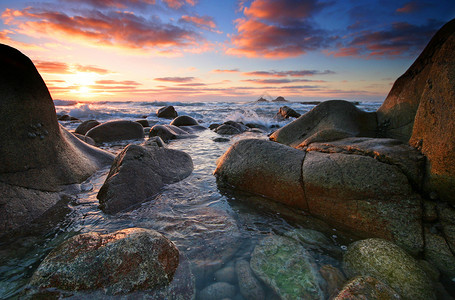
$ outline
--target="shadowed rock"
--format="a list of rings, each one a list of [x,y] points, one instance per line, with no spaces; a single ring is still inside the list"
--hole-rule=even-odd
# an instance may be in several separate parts
[[[101,124],[96,120],[88,120],[83,122],[76,128],[75,133],[79,134],[84,135],[91,129]]]
[[[282,106],[284,107],[280,107],[279,111],[277,114],[277,116],[287,119],[290,117],[297,118],[301,116],[301,115],[291,108],[287,106]]]
[[[173,119],[177,117],[178,115],[178,114],[173,106],[167,106],[165,107],[164,107],[157,109],[156,113],[157,117],[162,118]]]
[[[45,84],[32,62],[24,55],[15,49],[5,45],[0,45],[0,136],[1,140],[0,149],[0,181],[3,191],[2,195],[9,195],[8,200],[2,199],[0,207],[0,230],[4,232],[29,222],[39,216],[46,210],[55,204],[58,197],[49,197],[49,192],[56,192],[60,190],[62,185],[80,183],[86,179],[102,166],[110,163],[113,158],[111,154],[91,146],[81,141],[58,124],[53,101]]]
[[[94,139],[98,143],[117,141],[121,140],[140,139],[144,138],[143,126],[137,122],[124,120],[116,120],[103,123],[89,130],[86,135]]]
[[[188,126],[199,125],[199,123],[193,118],[189,116],[177,116],[170,124],[170,125],[179,126]]]

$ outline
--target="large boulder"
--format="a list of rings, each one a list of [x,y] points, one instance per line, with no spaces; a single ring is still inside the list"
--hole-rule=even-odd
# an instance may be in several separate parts
[[[105,295],[119,295],[128,294],[139,291],[145,291],[149,293],[170,285],[173,280],[181,261],[181,256],[176,246],[169,240],[161,234],[153,230],[138,228],[129,228],[107,234],[92,232],[81,234],[73,237],[63,243],[53,250],[41,263],[35,272],[30,282],[34,293],[43,293],[47,289],[66,291],[82,291],[89,292],[100,291]],[[191,283],[191,274],[185,274],[188,278]]]
[[[435,193],[443,200],[455,205],[455,122],[453,117],[455,113],[455,51],[455,20],[452,20],[442,27],[434,36],[421,54],[408,70],[397,80],[383,104],[378,111],[378,118],[379,126],[386,136],[400,139],[419,149],[428,159],[425,181],[425,189],[428,194]]]
[[[193,163],[191,157],[187,154],[178,150],[169,149],[162,147],[147,147],[131,144],[126,147],[115,159],[113,164],[107,177],[97,196],[100,202],[100,207],[104,212],[113,214],[121,211],[150,199],[158,193],[162,187],[166,184],[174,183],[183,179],[190,175],[193,169]]]
[[[326,141],[332,141],[348,137],[375,137],[377,125],[376,113],[370,113],[362,111],[350,102],[341,100],[329,100],[321,103],[307,113],[301,116],[296,120],[277,130],[270,137],[271,140],[293,147],[303,147],[313,142]]]
[[[113,156],[106,152],[91,146],[81,141],[58,124],[53,101],[45,84],[32,62],[24,55],[17,50],[5,45],[0,45],[0,137],[1,141],[0,150],[0,181],[2,192],[2,198],[0,208],[0,231],[4,233],[21,225],[27,224],[38,217],[58,201],[58,196],[50,194],[61,190],[62,185],[79,183],[85,180],[99,168],[112,162]]]
[[[144,138],[143,126],[137,122],[124,120],[115,120],[103,123],[89,130],[86,135],[94,139],[98,143],[110,142],[114,141],[125,140],[140,139]]]
[[[162,118],[173,119],[177,117],[179,115],[173,106],[166,106],[158,109],[157,109],[156,113],[157,117]]]
[[[317,268],[314,260],[308,251],[299,243],[291,239],[280,236],[273,235],[265,238],[257,244],[251,256],[250,266],[256,275],[279,295],[281,299],[324,299],[324,293],[323,293],[325,282],[320,275]]]
[[[371,276],[376,278],[385,283],[398,292],[403,299],[436,299],[434,288],[431,280],[416,260],[399,247],[392,243],[381,239],[369,239],[358,241],[350,245],[343,258],[343,266],[346,273],[349,277],[360,276]]]

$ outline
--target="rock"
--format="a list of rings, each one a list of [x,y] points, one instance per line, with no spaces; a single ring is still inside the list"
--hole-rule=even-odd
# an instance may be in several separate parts
[[[445,238],[443,234],[429,228],[425,227],[424,230],[425,246],[424,253],[425,259],[432,263],[442,273],[451,278],[455,278],[455,257]]]
[[[334,299],[335,300],[375,299],[388,300],[401,299],[400,295],[387,285],[373,277],[369,276],[360,276],[354,278],[350,281]]]
[[[298,243],[289,238],[273,235],[265,238],[257,244],[252,254],[250,264],[251,268],[258,277],[278,294],[283,299],[324,299],[323,288],[325,284],[318,271],[314,261],[310,254]]]
[[[455,251],[455,209],[446,203],[438,203],[437,208],[437,213],[440,218],[442,228],[442,232],[446,239],[447,243],[452,250]]]
[[[186,126],[199,125],[199,123],[193,118],[189,116],[177,116],[170,124],[170,125],[178,126]]]
[[[76,128],[75,133],[82,134],[80,135],[85,135],[90,129],[99,125],[100,123],[96,120],[88,120],[83,122]]]
[[[455,54],[453,50],[455,46],[455,19],[445,25],[437,32],[423,51],[413,64],[395,83],[383,104],[378,110],[378,120],[380,127],[382,126],[385,136],[399,139],[419,149],[428,159],[426,174],[424,183],[427,194],[434,192],[443,200],[455,205],[455,122],[453,118],[455,111]]]
[[[287,119],[290,117],[297,118],[299,118],[301,115],[291,108],[287,106],[282,106],[284,107],[280,107],[279,111],[277,114],[277,116],[281,116],[282,118]]]
[[[343,266],[346,273],[349,277],[361,275],[368,276],[373,276],[391,287],[404,299],[435,299],[435,293],[432,282],[416,260],[399,247],[392,243],[381,239],[365,239],[349,245],[348,249],[343,258]]]
[[[270,102],[268,100],[262,97],[261,97],[255,101],[259,103],[264,102]]]
[[[214,130],[216,133],[224,135],[231,135],[240,134],[241,132],[240,130],[235,127],[226,124],[222,124]]]
[[[148,127],[150,126],[148,120],[144,119],[140,119],[142,120],[138,120],[134,121],[142,125],[143,128]]]
[[[290,102],[288,101],[284,98],[285,97],[280,96],[279,96],[274,100],[271,101],[274,102]]]
[[[241,295],[247,300],[258,300],[265,299],[265,293],[259,281],[255,277],[250,267],[250,264],[245,260],[238,260],[235,265],[235,270]]]
[[[153,137],[155,136],[160,137],[163,141],[167,142],[170,140],[174,139],[192,137],[186,131],[176,126],[170,125],[154,125],[151,129],[149,133],[149,137]]]
[[[59,117],[58,118],[59,121],[81,121],[78,118],[71,116],[64,114],[66,115],[63,115]]]
[[[224,298],[232,298],[236,295],[236,290],[235,286],[225,282],[217,282],[206,287],[202,290],[200,291],[198,295],[198,299],[203,300],[223,299]]]
[[[335,256],[339,256],[341,253],[341,248],[334,246],[333,242],[322,233],[318,231],[310,229],[304,228],[294,229],[285,233],[284,235],[297,241],[305,245],[305,249],[319,250],[319,251],[323,250],[328,252]]]
[[[325,294],[329,295],[329,298],[333,298],[335,296],[339,294],[339,293],[342,289],[346,281],[346,279],[344,275],[339,269],[334,267],[331,265],[323,265],[319,270],[321,275],[325,280],[327,283],[327,293]]]
[[[158,109],[157,109],[156,113],[157,117],[162,118],[172,119],[177,118],[178,114],[173,106],[166,106]]]
[[[95,146],[96,143],[95,142],[93,139],[87,136],[81,134],[75,133],[74,134],[75,136],[82,141],[90,145]]]
[[[157,136],[155,137],[151,137],[147,140],[142,143],[141,145],[144,146],[161,147],[165,147],[164,141],[159,137]]]
[[[0,178],[2,193],[0,209],[0,232],[3,234],[22,225],[28,224],[55,204],[61,196],[51,194],[61,191],[63,185],[79,183],[85,180],[98,169],[112,162],[113,156],[105,151],[91,146],[81,141],[59,125],[52,99],[44,82],[32,62],[24,55],[17,50],[5,45],[0,45],[0,136],[1,140],[0,153]]]
[[[142,125],[136,122],[123,120],[118,120],[116,121],[109,121],[101,124],[89,130],[86,135],[94,139],[98,143],[109,142],[123,140],[140,139],[144,138],[144,134]]]
[[[214,273],[214,278],[215,276],[216,281],[221,282],[227,282],[233,284],[234,284],[238,281],[237,280],[234,267],[232,264],[230,264],[224,267],[225,268],[220,269]]]
[[[177,182],[185,178],[190,175],[193,169],[193,163],[191,157],[187,154],[181,151],[159,147],[146,147],[135,145],[128,145],[115,159],[113,164],[107,177],[97,196],[100,201],[100,207],[104,212],[112,214],[116,213],[143,202],[149,200],[158,193],[164,185]]]
[[[250,192],[264,196],[294,207],[304,209],[308,209],[301,183],[301,167],[305,156],[305,152],[265,140],[247,139],[235,143],[229,149],[217,162],[217,167],[214,173],[219,184],[233,186],[237,189]]]
[[[212,130],[213,130],[220,126],[222,124],[215,123],[213,123],[209,125],[209,129]]]
[[[303,115],[296,120],[277,130],[270,137],[271,140],[293,147],[302,147],[308,145],[313,142],[326,142],[348,137],[375,137],[377,124],[375,113],[370,113],[361,111],[353,104],[349,102],[341,100],[329,100],[321,103],[307,113]]]
[[[179,264],[179,251],[175,245],[165,237],[156,231],[142,228],[128,228],[108,234],[101,234],[94,232],[81,234],[73,237],[54,249],[41,263],[31,278],[30,285],[38,289],[45,289],[52,288],[70,291],[82,291],[103,290],[106,295],[127,294],[138,290],[142,291],[155,289],[169,285],[173,278]]]
[[[216,142],[222,143],[227,142],[228,142],[231,140],[227,138],[217,137],[219,138],[214,138],[213,141]]]

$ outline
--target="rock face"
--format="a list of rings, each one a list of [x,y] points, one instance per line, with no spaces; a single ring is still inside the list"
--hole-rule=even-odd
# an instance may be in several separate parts
[[[421,54],[413,64],[396,82],[383,104],[378,111],[378,118],[379,126],[383,128],[385,136],[397,138],[419,149],[428,159],[426,174],[425,189],[427,193],[436,192],[442,200],[455,204],[455,123],[453,119],[455,112],[455,54],[453,50],[455,46],[455,20],[452,20],[441,28],[435,35]]]
[[[70,291],[81,291],[102,290],[108,295],[125,294],[140,290],[150,290],[169,285],[172,280],[179,264],[179,251],[173,243],[156,231],[139,228],[130,228],[108,234],[86,233],[75,236],[54,249],[42,262],[31,279],[31,286],[39,289],[52,288]]]
[[[309,112],[303,115],[293,122],[288,124],[274,132],[270,137],[271,140],[293,147],[303,147],[313,142],[317,142],[321,141],[325,142],[337,140],[342,138],[359,136],[360,137],[375,137],[377,124],[375,113],[369,113],[361,111],[353,104],[349,102],[341,100],[331,100],[323,102],[315,107]]]
[[[178,116],[180,117],[176,117],[170,124],[170,125],[179,126],[188,126],[199,125],[199,123],[193,118],[189,116]]]
[[[290,117],[297,118],[301,116],[301,115],[291,108],[287,106],[282,106],[284,107],[280,107],[279,112],[278,111],[277,115],[285,119],[287,119]]]
[[[100,167],[110,163],[113,158],[111,154],[91,146],[81,141],[58,124],[53,101],[45,84],[32,62],[25,56],[15,49],[5,45],[0,45],[0,136],[1,140],[0,151],[0,181],[3,195],[8,195],[7,199],[2,197],[0,208],[0,231],[4,233],[19,226],[30,222],[56,203],[58,196],[50,196],[49,193],[59,191],[62,185],[80,183],[91,175]]]
[[[177,117],[178,115],[178,113],[177,112],[173,106],[167,106],[165,107],[159,108],[156,112],[157,117],[162,118],[173,119]]]
[[[271,236],[263,239],[255,248],[252,254],[250,264],[252,269],[256,275],[279,295],[281,299],[324,299],[323,288],[324,282],[317,269],[314,261],[310,254],[298,243],[289,238],[278,236]]]
[[[351,280],[334,299],[337,300],[344,300],[367,299],[397,300],[402,298],[394,290],[385,284],[373,277],[369,276],[360,276]]]
[[[101,124],[96,120],[88,120],[83,122],[76,128],[75,133],[79,134],[84,135],[91,129]]]
[[[187,154],[181,151],[159,147],[146,147],[135,145],[128,145],[115,159],[107,178],[96,197],[100,200],[100,208],[107,213],[113,214],[126,209],[132,206],[153,198],[165,184],[174,183],[183,179],[190,175],[193,169],[193,163],[191,157]]]
[[[143,126],[136,122],[132,121],[120,120],[115,121],[110,121],[99,125],[89,130],[86,135],[94,139],[98,143],[109,142],[121,140],[137,139],[141,139],[144,137]]]
[[[432,282],[417,261],[399,247],[389,242],[379,239],[368,239],[356,242],[350,245],[343,258],[343,266],[346,273],[349,277],[361,275],[372,276],[387,284],[400,294],[403,299],[436,299]]]

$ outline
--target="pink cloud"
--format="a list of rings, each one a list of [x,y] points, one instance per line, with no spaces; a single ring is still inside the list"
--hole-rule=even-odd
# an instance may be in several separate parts
[[[213,31],[215,32],[216,25],[212,17],[208,16],[191,16],[185,15],[181,17],[180,21],[183,22],[195,25],[196,26],[203,29]],[[222,32],[217,31],[216,32],[220,33]]]
[[[178,9],[187,4],[193,6],[195,5],[197,1],[195,0],[162,0],[171,8]]]
[[[85,3],[91,6],[96,7],[104,8],[111,7],[120,9],[124,9],[130,7],[142,7],[148,5],[153,5],[157,2],[154,0],[63,0],[63,1],[76,3],[80,4],[81,3]]]
[[[153,80],[164,82],[182,83],[193,81],[196,78],[192,77],[164,77],[160,78],[156,78]]]

